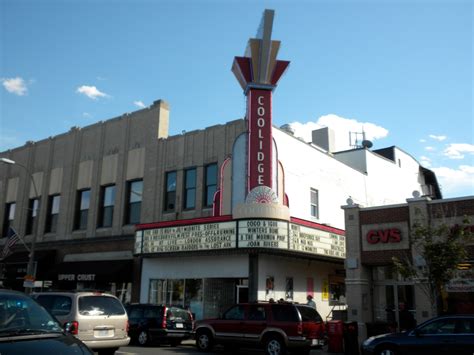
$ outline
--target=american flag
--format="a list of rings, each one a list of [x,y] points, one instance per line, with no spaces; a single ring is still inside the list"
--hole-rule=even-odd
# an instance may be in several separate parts
[[[4,259],[5,258],[11,253],[11,249],[20,239],[18,235],[15,230],[11,227],[9,227],[8,230],[5,243],[1,253],[0,255],[0,259]]]

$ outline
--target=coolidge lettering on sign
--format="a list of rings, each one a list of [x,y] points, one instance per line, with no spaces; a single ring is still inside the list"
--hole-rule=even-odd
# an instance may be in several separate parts
[[[254,89],[249,91],[249,97],[248,101],[250,106],[248,110],[249,116],[249,164],[248,168],[249,174],[249,191],[258,186],[263,186],[272,187],[272,136],[271,103],[272,95],[270,90],[260,90]]]

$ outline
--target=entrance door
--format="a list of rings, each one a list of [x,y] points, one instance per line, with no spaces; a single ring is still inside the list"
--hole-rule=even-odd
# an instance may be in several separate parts
[[[386,283],[374,285],[374,320],[378,321],[387,322],[389,326],[393,327],[393,331],[398,330],[396,331],[411,329],[416,325],[415,319],[416,307],[415,309],[414,290],[414,286],[409,284]]]

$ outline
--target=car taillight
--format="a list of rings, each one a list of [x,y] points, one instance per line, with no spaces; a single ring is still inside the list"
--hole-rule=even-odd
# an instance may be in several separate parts
[[[79,334],[78,333],[79,324],[77,321],[73,321],[71,322],[67,322],[65,325],[65,327],[68,333],[75,335]]]
[[[301,335],[302,333],[303,335],[303,325],[300,321],[297,326],[297,333]]]
[[[166,329],[167,325],[167,309],[165,306],[164,309],[162,321],[162,328],[165,329]]]

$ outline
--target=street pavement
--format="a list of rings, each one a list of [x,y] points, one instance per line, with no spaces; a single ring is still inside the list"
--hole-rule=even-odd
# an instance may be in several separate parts
[[[194,340],[188,340],[183,342],[180,346],[172,347],[166,345],[160,346],[139,347],[134,345],[120,348],[116,353],[116,355],[186,355],[191,354],[198,355],[225,355],[226,353],[222,347],[217,347],[211,352],[206,353],[200,352],[196,349]],[[343,355],[343,353],[328,353],[327,346],[322,349],[315,349],[311,351],[311,355]],[[262,355],[264,354],[262,350],[250,349],[241,349],[239,353],[241,355],[249,354],[250,355]]]

